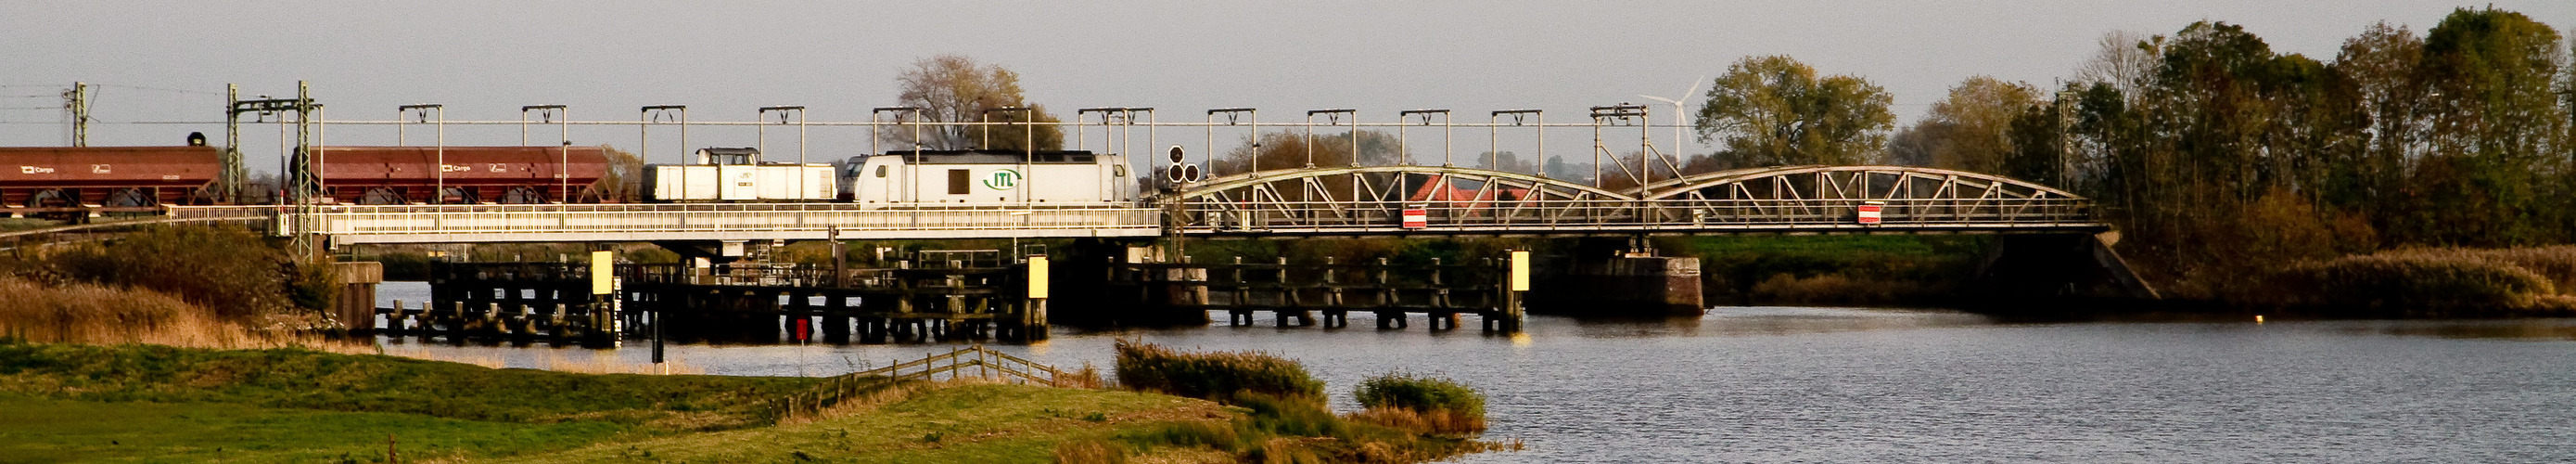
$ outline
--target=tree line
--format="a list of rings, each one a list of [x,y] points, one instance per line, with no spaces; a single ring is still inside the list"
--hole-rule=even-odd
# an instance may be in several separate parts
[[[2106,33],[2095,54],[2052,88],[1983,76],[1965,78],[1914,123],[1897,126],[1889,91],[1857,75],[1827,75],[1788,56],[1744,57],[1714,80],[1693,123],[1700,139],[1719,149],[1681,161],[1685,174],[1758,166],[1817,164],[1901,164],[1994,173],[2052,185],[2092,198],[2124,236],[2120,249],[2174,294],[2209,296],[2255,271],[2295,261],[2407,246],[2503,246],[2576,242],[2576,80],[2566,36],[2524,14],[2491,8],[2455,10],[2422,33],[2384,22],[2366,27],[2326,59],[2279,52],[2240,25],[2204,20],[2168,34]],[[903,101],[933,121],[1056,119],[1022,97],[1015,72],[945,54],[919,61],[898,76]],[[1218,173],[1387,161],[1401,156],[1381,131],[1306,134],[1285,131],[1249,136],[1209,167]],[[908,131],[885,131],[879,140],[942,149],[981,147],[1015,149],[1029,136],[1040,150],[1062,146],[1055,127],[1037,124],[1035,135],[997,126],[987,143],[981,129],[955,128],[917,138]],[[1590,163],[1554,157],[1540,161],[1507,152],[1479,154],[1459,163],[1589,181]]]
[[[1734,64],[1709,93],[1695,125],[1702,140],[1722,146],[1698,169],[1807,164],[1902,164],[1994,173],[2058,186],[2094,199],[2125,236],[2123,250],[2186,295],[2222,294],[2249,272],[2291,261],[2403,246],[2509,246],[2576,241],[2576,81],[2565,39],[2557,30],[2520,13],[2491,9],[2458,9],[2421,34],[2383,21],[2346,40],[2331,61],[2274,51],[2262,38],[2238,25],[2205,20],[2166,35],[2107,34],[2098,52],[2055,89],[1981,76],[1965,79],[1915,123],[1896,128],[1885,91],[1856,76],[1824,76],[1786,56],[1750,57]]]

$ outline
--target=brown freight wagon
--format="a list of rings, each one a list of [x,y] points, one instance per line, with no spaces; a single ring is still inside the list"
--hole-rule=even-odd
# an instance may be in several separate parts
[[[505,203],[600,202],[595,185],[608,171],[604,149],[596,146],[459,146],[435,147],[411,146],[324,146],[313,148],[323,194],[340,203],[375,204],[448,203]]]
[[[221,171],[219,148],[206,146],[141,146],[137,147],[0,147],[0,203],[12,208],[154,207],[161,205],[214,203],[211,186]]]

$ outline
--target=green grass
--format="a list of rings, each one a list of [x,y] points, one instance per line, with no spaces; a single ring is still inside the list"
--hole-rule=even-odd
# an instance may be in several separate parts
[[[591,420],[675,430],[732,428],[760,424],[766,416],[761,401],[813,385],[818,379],[708,376],[595,375],[516,369],[493,369],[466,364],[372,355],[346,355],[299,349],[209,350],[147,345],[108,346],[0,344],[0,391],[41,398],[119,402],[208,402],[335,411],[408,413],[445,418],[505,422],[536,423]]]
[[[786,463],[795,462],[952,463],[1051,462],[1059,443],[1102,439],[1125,433],[1139,433],[1177,421],[1213,419],[1236,415],[1204,401],[1147,393],[1005,385],[968,385],[927,390],[865,412],[782,426],[660,437],[630,442],[604,443],[563,452],[524,456],[497,461],[526,463],[665,462]]]
[[[486,457],[557,450],[609,439],[634,427],[599,421],[534,424],[457,420],[410,414],[322,411],[212,403],[99,402],[0,396],[0,462],[340,462],[344,458],[360,462],[383,462],[389,436],[397,440],[399,453],[407,459]]]
[[[387,436],[395,436],[406,462],[1050,462],[1062,453],[1078,457],[1140,453],[1155,462],[1261,460],[1266,456],[1402,462],[1436,459],[1481,449],[1482,443],[1345,420],[1306,396],[1279,398],[1250,393],[1231,395],[1243,408],[1156,393],[1002,385],[923,386],[884,393],[813,416],[772,424],[765,408],[767,400],[812,387],[819,379],[563,373],[295,349],[211,350],[142,345],[100,346],[29,344],[0,340],[0,462],[383,462]],[[1220,433],[1200,441],[1175,430]]]

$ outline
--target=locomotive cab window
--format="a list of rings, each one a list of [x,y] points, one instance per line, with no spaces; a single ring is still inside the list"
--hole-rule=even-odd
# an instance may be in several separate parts
[[[884,178],[888,176],[889,166],[881,165],[877,167],[874,173],[874,177],[880,178]]]
[[[1113,177],[1125,177],[1127,173],[1124,165],[1112,165]]]
[[[952,169],[948,171],[948,194],[967,194],[971,193],[970,189],[969,170],[963,169]]]

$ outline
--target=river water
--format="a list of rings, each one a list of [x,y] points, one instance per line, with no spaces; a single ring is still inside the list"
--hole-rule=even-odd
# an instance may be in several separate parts
[[[1124,337],[1187,349],[1271,351],[1301,361],[1328,384],[1336,409],[1356,409],[1349,391],[1364,376],[1397,370],[1451,377],[1488,393],[1489,439],[1522,439],[1529,450],[1468,456],[1463,462],[2561,462],[2576,461],[2576,320],[2400,321],[2250,321],[2009,323],[1974,314],[1931,310],[1722,307],[1696,319],[1607,322],[1535,316],[1519,336],[1478,334],[1471,315],[1461,331],[1379,330],[1361,313],[1344,329],[1238,327],[1082,332],[1059,328],[1045,344],[996,348],[1063,368],[1091,363],[1107,371],[1113,340]],[[955,349],[957,345],[817,345],[799,346],[671,346],[666,353],[687,369],[722,375],[833,375]],[[649,349],[632,343],[619,350],[462,346],[388,342],[388,352],[539,368],[556,364],[649,363]],[[422,301],[425,284],[389,283],[383,298]]]

